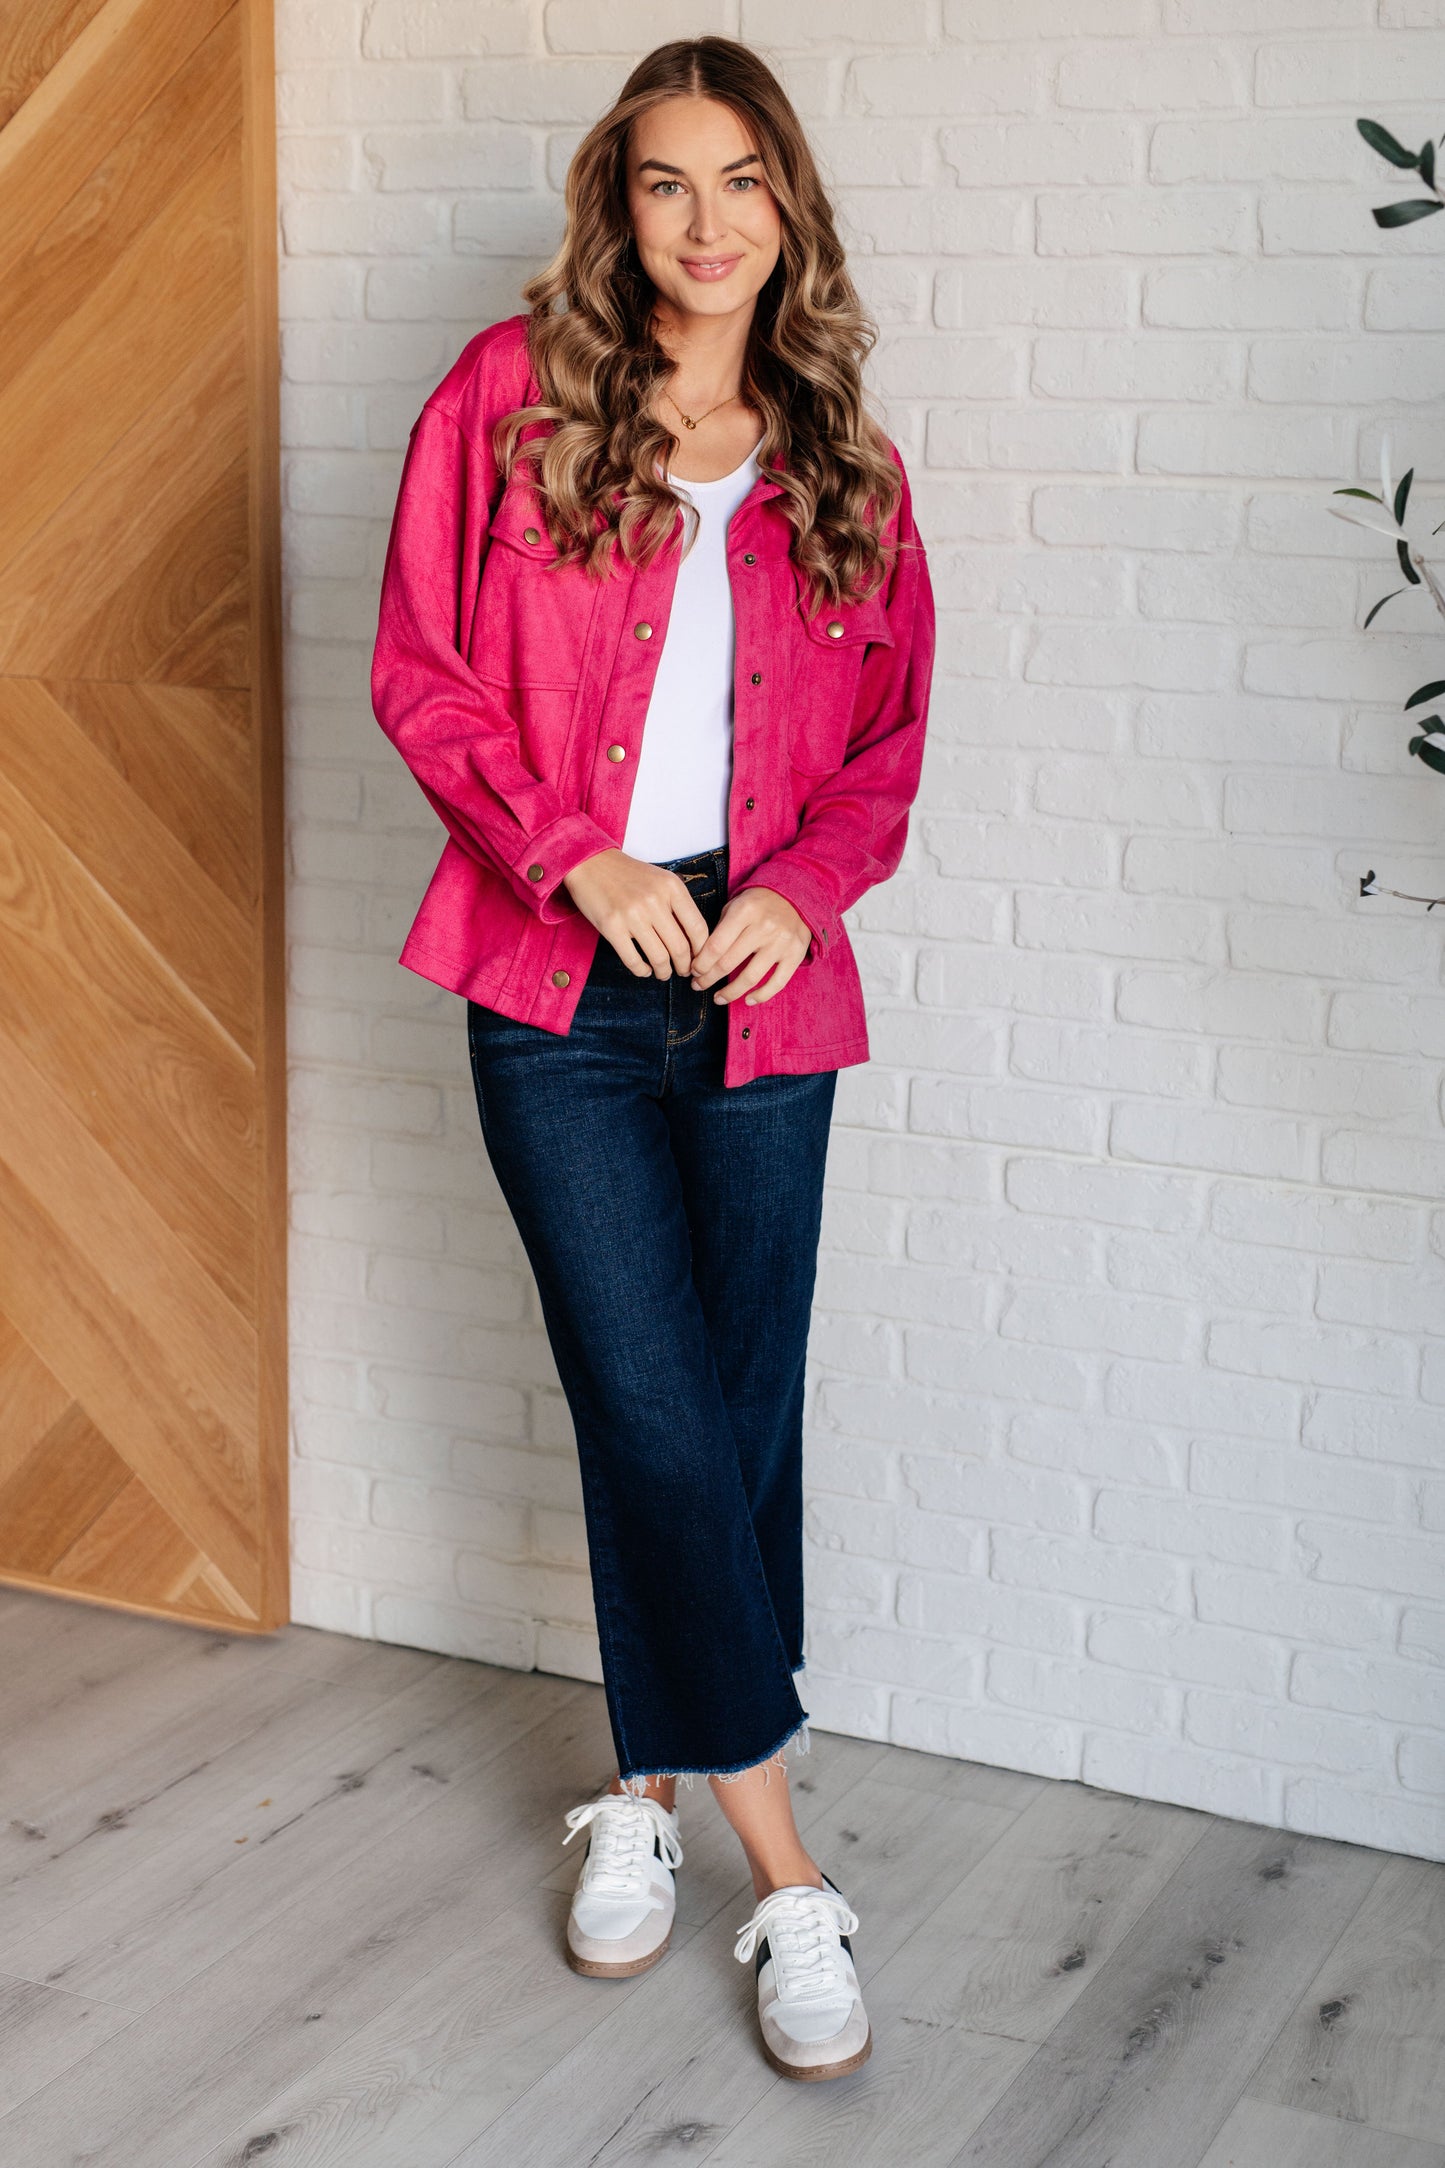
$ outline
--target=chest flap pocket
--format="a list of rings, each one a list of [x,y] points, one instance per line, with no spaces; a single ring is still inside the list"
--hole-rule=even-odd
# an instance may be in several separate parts
[[[509,484],[489,524],[472,636],[471,665],[480,678],[501,686],[571,689],[580,678],[595,584],[580,565],[561,565],[536,493],[529,485]]]
[[[796,608],[790,615],[791,676],[789,710],[789,757],[794,767],[813,775],[834,774],[843,764],[854,714],[863,660],[869,645],[894,645],[881,591],[867,600],[824,605],[811,617],[806,615],[800,582]]]

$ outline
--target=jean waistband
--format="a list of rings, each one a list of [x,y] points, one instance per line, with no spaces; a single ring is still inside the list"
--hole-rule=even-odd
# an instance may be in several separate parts
[[[663,868],[679,876],[700,903],[705,899],[726,900],[728,875],[728,849],[726,845],[669,861],[658,862]]]
[[[683,875],[690,871],[701,871],[714,872],[726,866],[728,855],[728,846],[724,845],[673,860],[657,862],[662,868]]]

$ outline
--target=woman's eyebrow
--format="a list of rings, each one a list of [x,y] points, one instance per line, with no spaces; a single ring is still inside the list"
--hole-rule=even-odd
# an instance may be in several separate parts
[[[641,161],[637,170],[642,171],[653,169],[672,175],[684,177],[684,169],[653,159],[646,159]],[[725,173],[730,173],[746,165],[760,161],[760,153],[751,153],[719,169]]]

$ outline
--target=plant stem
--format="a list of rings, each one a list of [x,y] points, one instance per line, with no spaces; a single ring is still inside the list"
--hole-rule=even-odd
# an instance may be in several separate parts
[[[1410,553],[1411,561],[1416,567],[1440,614],[1445,618],[1445,594],[1438,580],[1421,555],[1413,549]]]
[[[1445,897],[1426,897],[1396,890],[1392,888],[1379,888],[1373,887],[1364,893],[1375,895],[1388,895],[1399,899],[1421,902],[1432,908],[1445,904]]]

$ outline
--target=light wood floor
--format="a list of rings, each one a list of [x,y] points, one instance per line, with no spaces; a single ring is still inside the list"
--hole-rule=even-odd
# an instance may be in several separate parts
[[[298,1629],[250,1640],[0,1590],[3,1894],[0,1900],[0,2161],[17,2168],[647,2168],[679,2161],[728,2168],[1438,2168],[1445,2165],[1445,1868],[1097,1791],[817,1733],[793,1780],[808,1843],[862,1914],[855,1946],[876,2037],[872,2061],[853,2077],[805,2088],[774,2077],[755,2047],[750,1972],[731,1960],[732,1929],[752,1906],[740,1854],[705,1789],[682,1795],[684,1863],[673,1947],[659,1968],[628,1984],[577,1979],[558,1956],[575,1851],[562,1853],[563,1810],[606,1782],[609,1738],[599,1689]]]

